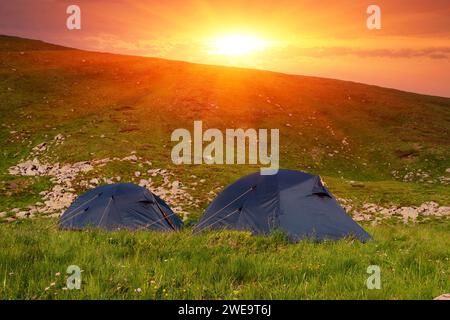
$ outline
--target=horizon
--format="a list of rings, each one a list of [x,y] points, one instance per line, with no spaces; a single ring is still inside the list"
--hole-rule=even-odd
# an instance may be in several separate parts
[[[216,64],[195,62],[184,60],[179,60],[163,58],[155,56],[133,55],[134,54],[117,53],[105,51],[90,50],[62,45],[41,40],[41,39],[26,38],[14,35],[0,34],[0,37],[10,37],[17,38],[22,40],[39,41],[46,44],[54,45],[69,49],[79,50],[87,52],[106,54],[119,55],[133,57],[153,59],[157,59],[167,61],[178,62],[199,65],[219,67],[258,71],[275,73],[278,74],[283,74],[289,76],[293,76],[306,77],[339,81],[355,83],[363,85],[372,86],[386,89],[395,90],[407,93],[416,94],[425,96],[429,96],[441,98],[446,98],[450,99],[450,93],[449,96],[439,95],[410,91],[402,89],[391,87],[384,86],[352,80],[346,79],[334,78],[322,76],[299,74],[277,71],[259,68],[255,68],[240,66],[232,66],[220,64]]]
[[[111,1],[99,0],[94,3],[82,0],[77,1],[81,14],[80,30],[69,30],[66,24],[70,14],[71,1],[61,0],[43,0],[38,3],[28,0],[22,0],[15,3],[0,3],[0,34],[38,40],[62,46],[91,51],[157,58],[203,64],[263,70],[288,74],[350,81],[421,94],[450,97],[450,48],[449,44],[450,30],[446,21],[450,11],[448,2],[441,0],[426,4],[418,0],[389,2],[385,0],[377,1],[380,11],[380,29],[370,30],[366,25],[368,18],[368,3],[360,0],[347,4],[336,4],[329,1],[315,4],[305,0],[258,3],[252,0],[217,1],[211,2],[199,0],[158,2],[138,0],[128,3],[122,0]]]

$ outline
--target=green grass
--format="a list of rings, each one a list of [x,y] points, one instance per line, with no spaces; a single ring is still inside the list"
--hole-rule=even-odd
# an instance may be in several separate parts
[[[56,220],[41,219],[0,225],[0,298],[5,299],[356,299],[431,299],[450,290],[450,251],[449,244],[450,221],[444,221],[414,226],[403,225],[367,227],[376,240],[365,244],[349,240],[319,243],[304,241],[295,244],[287,242],[283,234],[275,233],[268,237],[256,236],[241,232],[214,232],[193,236],[190,229],[174,233],[140,232],[107,232],[96,230],[69,232],[49,228]],[[69,265],[77,265],[83,270],[81,290],[63,290],[67,277],[66,270]],[[381,290],[368,290],[365,284],[368,275],[366,271],[369,265],[378,265],[381,269]],[[142,293],[134,292],[141,287]]]
[[[450,196],[450,188],[447,186],[432,185],[416,183],[407,183],[390,180],[384,181],[365,181],[352,185],[350,181],[329,177],[322,177],[335,196],[353,200],[354,204],[372,203],[381,204],[385,206],[418,206],[423,203],[429,201],[433,201],[444,205],[449,202]]]
[[[0,191],[4,196],[0,202],[0,211],[18,207],[23,208],[41,201],[41,197],[39,193],[50,188],[53,185],[47,177],[17,177],[8,175],[2,178],[5,180],[0,181]]]
[[[51,149],[45,156],[48,161],[64,163],[118,156],[123,157],[134,151],[140,156],[151,161],[155,167],[172,169],[182,182],[193,174],[208,181],[207,190],[232,183],[236,179],[259,168],[252,166],[173,166],[170,157],[170,149],[175,143],[170,141],[171,132],[178,128],[192,129],[194,120],[203,120],[204,128],[280,128],[280,159],[282,168],[301,170],[321,175],[332,184],[332,191],[345,198],[368,198],[382,205],[413,205],[433,200],[445,205],[450,204],[450,191],[437,181],[439,177],[447,176],[446,169],[450,167],[450,99],[420,95],[356,83],[310,77],[295,76],[262,71],[192,64],[158,59],[97,53],[69,49],[29,40],[0,36],[0,137],[2,144],[0,155],[0,182],[16,179],[7,174],[7,169],[29,155],[32,147],[61,133],[66,137],[65,143]],[[401,181],[405,174],[419,169],[427,172],[430,182],[415,178],[410,182]],[[0,197],[0,208],[6,208],[15,203],[22,205],[21,196],[11,195]],[[110,165],[106,170],[112,175],[119,173],[131,177],[133,169]],[[350,180],[362,182],[367,188],[360,190],[348,187]],[[203,207],[207,204],[201,188],[192,194],[202,202]],[[398,172],[398,177],[393,176],[392,171]]]
[[[345,81],[288,75],[262,71],[193,64],[158,59],[87,52],[11,37],[0,36],[0,212],[29,206],[42,199],[38,194],[53,187],[49,177],[19,177],[8,174],[8,168],[28,157],[33,147],[62,133],[65,137],[64,144],[51,147],[40,159],[52,163],[72,163],[86,160],[129,156],[132,151],[158,168],[170,169],[176,179],[186,184],[205,178],[205,183],[188,192],[199,201],[199,208],[189,208],[189,225],[195,222],[209,203],[206,194],[211,190],[219,191],[240,177],[258,170],[257,166],[237,165],[219,166],[173,165],[170,158],[171,132],[178,128],[192,129],[194,120],[203,120],[204,128],[280,128],[280,167],[322,175],[333,195],[352,200],[356,206],[370,201],[383,206],[407,206],[435,200],[442,206],[450,206],[450,188],[439,181],[450,167],[450,99],[420,95]],[[350,241],[289,244],[280,233],[267,237],[252,237],[245,233],[217,232],[193,237],[189,229],[172,234],[87,231],[83,232],[62,232],[47,228],[54,220],[39,219],[0,224],[0,299],[88,298],[213,299],[225,298],[388,299],[430,299],[449,290],[449,219],[435,220],[408,226],[389,221],[375,227],[366,227],[378,241],[366,244]],[[120,176],[123,182],[138,182],[133,173],[140,168],[138,163],[111,162],[75,179],[73,187],[78,194],[86,190],[76,184],[79,179]],[[81,291],[65,291],[65,269],[73,263],[84,269]],[[382,290],[367,290],[364,284],[369,264],[378,264],[382,270]],[[419,171],[428,173],[426,180],[415,175],[411,182],[402,181],[405,174]],[[143,289],[141,294],[133,292],[137,288]]]

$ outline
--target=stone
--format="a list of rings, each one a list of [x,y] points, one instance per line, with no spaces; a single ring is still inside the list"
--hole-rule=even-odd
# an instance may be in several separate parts
[[[445,293],[447,294],[443,294],[433,299],[436,300],[450,300],[450,293]]]
[[[136,155],[133,154],[127,157],[122,158],[121,161],[129,161],[136,162],[138,159]]]

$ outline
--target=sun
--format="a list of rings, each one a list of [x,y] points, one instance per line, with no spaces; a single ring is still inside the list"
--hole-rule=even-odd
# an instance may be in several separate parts
[[[258,37],[253,35],[243,34],[231,34],[223,36],[211,40],[208,44],[210,50],[208,51],[210,54],[232,56],[241,56],[251,54],[265,49],[269,46],[269,42]]]

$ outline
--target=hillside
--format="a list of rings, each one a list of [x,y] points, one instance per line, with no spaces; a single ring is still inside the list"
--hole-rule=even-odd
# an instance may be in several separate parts
[[[425,202],[435,201],[441,206],[449,206],[450,99],[416,94],[357,83],[244,69],[195,64],[159,59],[89,52],[56,46],[37,41],[0,36],[0,136],[3,144],[0,159],[0,209],[5,217],[13,217],[20,210],[47,201],[60,201],[58,205],[31,213],[55,213],[80,192],[101,183],[119,181],[131,181],[145,185],[166,197],[179,213],[195,219],[219,190],[242,175],[255,171],[258,167],[241,165],[223,166],[176,166],[170,161],[171,132],[178,127],[192,130],[194,120],[203,120],[204,128],[280,128],[280,167],[302,170],[321,175],[334,194],[351,202],[354,209],[370,202],[380,206],[418,206]],[[35,157],[39,167],[35,170],[29,167]],[[10,168],[30,160],[28,164]]]
[[[0,269],[2,280],[0,299],[431,299],[448,292],[450,207],[450,138],[450,99],[421,95],[356,83],[260,71],[82,51],[19,38],[0,36],[0,235]],[[265,237],[234,231],[213,231],[194,236],[190,227],[217,193],[240,176],[257,170],[258,166],[236,165],[173,165],[170,156],[172,131],[178,127],[192,130],[193,120],[203,120],[204,128],[280,128],[281,167],[319,174],[346,209],[376,239],[365,244],[349,239],[317,243],[306,240],[293,244],[279,231]],[[79,193],[95,186],[119,181],[139,183],[165,199],[180,216],[184,216],[187,227],[178,232],[122,231],[109,232],[91,229],[78,233],[57,229],[57,218]],[[368,290],[366,283],[369,265],[378,265],[382,271],[382,290]],[[66,269],[75,264],[83,270],[80,290],[68,290]]]

